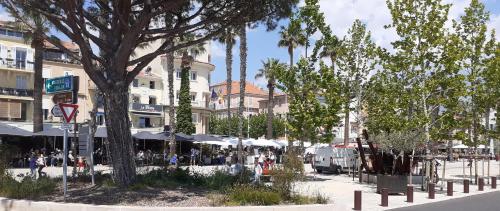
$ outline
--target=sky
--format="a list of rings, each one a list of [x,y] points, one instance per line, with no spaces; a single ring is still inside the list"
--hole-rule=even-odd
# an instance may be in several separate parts
[[[329,24],[334,34],[343,38],[355,19],[359,19],[367,25],[367,29],[371,31],[374,42],[378,45],[386,48],[390,48],[390,43],[396,39],[396,33],[391,29],[384,29],[383,26],[391,22],[391,17],[388,9],[386,5],[386,0],[320,0],[320,9],[324,14],[326,19],[326,23]],[[263,79],[257,80],[254,79],[256,73],[262,66],[262,62],[270,58],[275,58],[285,63],[289,62],[287,50],[277,46],[280,37],[279,32],[280,27],[273,31],[267,32],[265,27],[260,27],[247,30],[248,57],[247,68],[247,80],[253,82],[259,86],[264,88],[266,83]],[[211,45],[212,62],[216,67],[211,78],[213,84],[226,80],[225,47],[223,44],[213,41]],[[489,29],[495,29],[497,32],[497,40],[500,40],[500,0],[485,0],[481,1],[486,5],[486,10],[490,11],[490,22],[488,23]],[[449,13],[449,19],[457,19],[463,14],[464,8],[468,6],[470,0],[444,0],[445,3],[452,3],[453,5]],[[240,80],[239,61],[239,39],[233,49],[233,67],[232,80]],[[5,20],[10,19],[7,13],[0,7],[0,20]],[[299,48],[294,52],[296,61],[299,56],[305,52],[304,49]],[[286,25],[287,21],[283,20],[280,25]],[[451,22],[446,25],[451,27]]]

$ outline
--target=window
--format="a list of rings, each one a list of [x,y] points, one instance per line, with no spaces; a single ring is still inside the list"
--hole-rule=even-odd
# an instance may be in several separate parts
[[[73,74],[71,70],[66,70],[68,71],[64,71],[64,76],[72,76]]]
[[[151,88],[149,89],[155,89],[155,81],[150,81],[149,87]]]
[[[23,48],[16,48],[16,68],[20,69],[24,69],[26,66],[27,49]]]
[[[135,103],[140,103],[140,96],[134,95],[132,97],[132,102]]]
[[[197,123],[198,121],[198,114],[197,113],[193,113],[192,116],[192,123]]]
[[[44,120],[48,120],[48,118],[49,110],[47,109],[43,109],[43,118]]]
[[[17,77],[16,75],[16,88],[19,89],[27,89],[27,76],[22,76],[18,75]]]
[[[181,79],[181,71],[177,70],[179,71],[176,71],[176,77],[177,79]]]
[[[179,100],[180,99],[180,95],[178,91],[176,94],[176,99]]]
[[[196,93],[192,93],[190,94],[191,98],[191,101],[194,101],[192,102],[196,101]]]
[[[156,97],[154,96],[149,96],[149,104],[152,105],[156,105]]]
[[[133,87],[138,87],[139,84],[138,79],[134,79],[132,85],[133,83]]]
[[[193,72],[195,71],[191,72],[191,80],[195,81],[196,79],[197,81],[197,72]]]

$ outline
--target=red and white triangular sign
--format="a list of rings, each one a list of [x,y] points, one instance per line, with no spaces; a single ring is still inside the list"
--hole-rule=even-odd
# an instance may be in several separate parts
[[[75,116],[78,106],[79,105],[74,104],[71,104],[59,103],[59,106],[62,112],[66,123],[70,123],[71,119]]]

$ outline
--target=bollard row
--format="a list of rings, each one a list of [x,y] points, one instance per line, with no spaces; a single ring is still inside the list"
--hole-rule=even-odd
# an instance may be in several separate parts
[[[354,210],[362,210],[362,198],[360,189],[359,190],[354,191]],[[380,206],[384,207],[388,207],[388,198],[389,188],[382,188],[380,192],[381,198],[381,202]],[[414,188],[412,185],[408,185],[406,191],[406,197],[407,195],[406,203],[414,203]],[[428,183],[428,199],[435,199],[435,183]],[[447,196],[453,196],[453,181],[447,181]],[[463,193],[469,193],[470,180],[465,179],[467,180],[463,180]],[[478,178],[478,191],[484,191],[484,178]],[[497,183],[497,177],[493,176],[491,178],[491,189],[496,189]]]

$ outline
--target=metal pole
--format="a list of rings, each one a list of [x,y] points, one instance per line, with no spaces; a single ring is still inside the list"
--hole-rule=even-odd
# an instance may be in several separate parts
[[[66,199],[67,191],[67,155],[68,151],[67,147],[68,133],[68,129],[69,125],[66,123],[62,126],[64,127],[63,142],[63,186],[64,200]]]
[[[88,152],[89,154],[90,160],[89,158],[90,164],[91,182],[92,186],[96,185],[95,184],[94,171],[94,162],[93,158],[94,144],[93,145],[94,140],[91,140],[90,137],[91,130],[91,126],[89,126],[89,133],[88,140],[88,144],[87,144],[90,151]]]
[[[464,181],[466,177],[465,172],[465,160],[466,159],[462,158],[463,168],[463,177]]]

